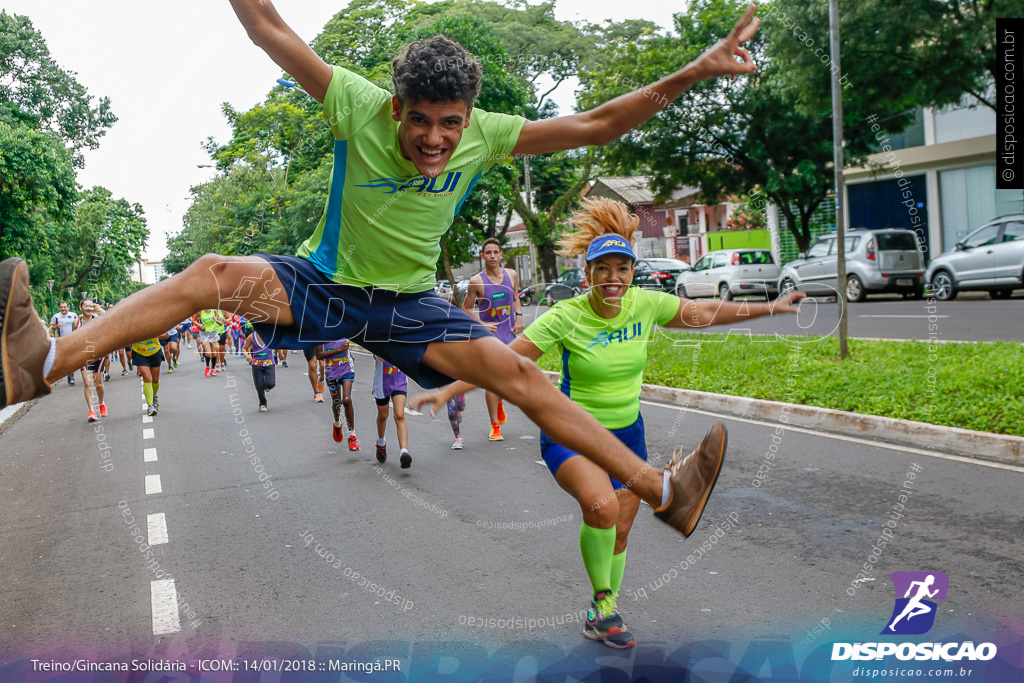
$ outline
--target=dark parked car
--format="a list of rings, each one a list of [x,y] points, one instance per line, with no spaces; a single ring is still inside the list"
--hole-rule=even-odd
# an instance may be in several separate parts
[[[571,268],[562,272],[555,281],[547,285],[543,292],[541,303],[545,305],[550,305],[558,301],[576,296],[588,288],[585,271],[581,268]]]
[[[633,285],[648,289],[655,289],[674,294],[676,279],[680,273],[691,270],[690,265],[684,261],[670,258],[648,258],[635,261],[635,270]]]

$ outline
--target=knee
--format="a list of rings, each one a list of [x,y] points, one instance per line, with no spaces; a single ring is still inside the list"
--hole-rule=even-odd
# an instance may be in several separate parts
[[[352,405],[352,401],[350,396],[343,396],[340,401],[343,406],[347,407]]]
[[[619,507],[617,502],[614,498],[610,500],[605,500],[581,501],[581,509],[583,514],[584,522],[589,526],[603,529],[615,527],[619,516]]]
[[[522,398],[533,395],[539,384],[549,384],[547,378],[534,362],[523,356],[515,354],[514,362],[510,363],[505,377],[508,382],[505,389],[500,392],[500,396],[508,399],[514,403],[518,403]]]

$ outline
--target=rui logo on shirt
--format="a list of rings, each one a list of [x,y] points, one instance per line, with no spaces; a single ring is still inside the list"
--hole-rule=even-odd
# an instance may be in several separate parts
[[[591,342],[586,348],[589,349],[599,345],[605,347],[614,342],[622,343],[639,338],[642,334],[642,322],[639,321],[633,324],[631,328],[627,327],[611,332],[603,332],[594,337]]]
[[[440,194],[453,192],[459,184],[462,172],[449,171],[444,177],[429,178],[421,176],[409,180],[388,177],[373,179],[369,183],[358,185],[356,187],[376,189],[382,189],[385,194],[393,194],[398,192],[411,191],[418,193]]]

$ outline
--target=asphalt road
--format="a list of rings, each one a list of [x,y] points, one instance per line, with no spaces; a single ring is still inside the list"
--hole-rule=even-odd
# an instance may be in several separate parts
[[[872,295],[865,302],[849,304],[848,333],[851,338],[896,339],[911,339],[928,340],[933,334],[937,339],[947,341],[1024,341],[1024,297],[1019,294],[1013,299],[998,301],[988,299],[984,294],[966,293],[954,301],[938,302],[904,300],[898,296]],[[760,318],[744,323],[698,329],[693,331],[713,333],[801,335],[825,336],[838,333],[838,307],[833,299],[810,299],[801,304],[801,313],[797,316],[781,316],[777,318]],[[530,306],[525,309],[525,319],[529,322],[547,307]],[[747,298],[752,302],[765,300],[761,298]]]
[[[451,431],[445,416],[409,415],[413,467],[399,470],[393,424],[388,425],[390,460],[380,468],[374,459],[370,359],[357,356],[356,423],[363,450],[352,454],[330,438],[329,405],[313,403],[300,354],[290,367],[280,370],[268,413],[259,413],[247,366],[232,356],[229,372],[207,379],[193,355],[161,383],[161,414],[145,422],[138,378],[114,376],[107,391],[111,415],[96,426],[86,423],[81,389],[60,384],[0,433],[3,533],[0,560],[0,680],[52,680],[32,670],[31,659],[152,660],[182,662],[196,681],[200,659],[246,661],[260,657],[328,661],[400,659],[402,674],[380,674],[371,680],[436,680],[527,680],[540,670],[548,680],[581,680],[600,667],[624,672],[607,680],[683,680],[728,680],[737,670],[776,675],[799,669],[808,680],[848,680],[833,674],[824,642],[877,640],[893,608],[892,571],[939,571],[950,575],[950,591],[927,638],[996,642],[1002,654],[972,680],[1019,680],[1024,567],[1019,535],[1024,519],[1019,499],[1024,470],[795,429],[652,404],[643,407],[652,462],[663,464],[676,445],[694,446],[716,419],[728,425],[731,443],[724,471],[701,525],[688,540],[659,523],[643,505],[632,534],[620,608],[639,646],[622,654],[580,637],[589,586],[578,555],[579,508],[556,485],[539,458],[535,428],[512,406],[502,443],[488,443],[482,394],[470,394],[464,422],[465,451],[450,451]],[[242,671],[203,674],[207,680],[349,680],[337,672],[322,678]],[[851,584],[871,553],[878,552],[869,580]],[[888,518],[894,520],[893,541],[873,551]],[[893,513],[905,488],[903,513]]]

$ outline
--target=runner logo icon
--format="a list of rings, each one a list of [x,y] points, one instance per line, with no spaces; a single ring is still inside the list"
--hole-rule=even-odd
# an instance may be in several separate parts
[[[886,635],[919,635],[927,632],[933,627],[937,609],[937,600],[946,600],[950,578],[945,573],[934,571],[929,572],[894,572],[890,575],[894,585],[896,598],[893,612],[881,634]]]

